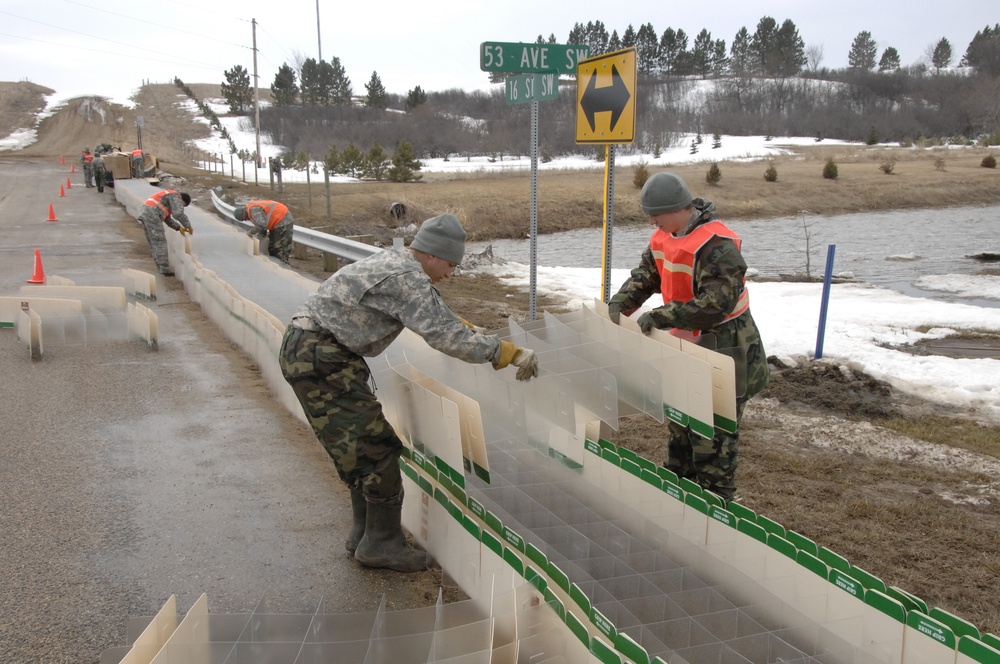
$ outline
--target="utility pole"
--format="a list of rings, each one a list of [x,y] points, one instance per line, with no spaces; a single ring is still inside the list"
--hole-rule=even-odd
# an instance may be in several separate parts
[[[317,29],[318,53],[318,61],[322,63],[322,54],[321,41],[320,28],[319,5],[319,0],[316,0]]]
[[[259,91],[259,83],[257,63],[256,24],[256,20],[252,18],[253,36],[253,56],[254,80],[255,127],[256,141],[256,153],[255,168],[259,168],[261,164],[260,122]]]

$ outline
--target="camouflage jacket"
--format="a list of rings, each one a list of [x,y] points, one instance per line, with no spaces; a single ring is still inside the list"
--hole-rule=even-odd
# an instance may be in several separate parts
[[[258,205],[249,206],[249,220],[253,227],[250,231],[254,236],[262,238],[267,237],[270,219],[266,209]],[[294,225],[294,218],[289,210],[282,219],[275,225],[274,229],[283,228]]]
[[[701,247],[696,256],[693,274],[694,298],[686,302],[672,301],[653,308],[649,313],[657,328],[677,328],[715,334],[717,349],[743,348],[746,358],[746,398],[762,390],[769,383],[765,352],[750,309],[731,321],[723,322],[733,310],[745,287],[746,264],[736,244],[732,239],[715,236]],[[639,266],[632,270],[629,278],[610,300],[621,304],[626,313],[636,310],[650,298],[661,294],[660,276],[651,249],[647,246],[641,257]],[[694,200],[695,210],[691,221],[679,235],[686,235],[698,226],[718,218],[712,203],[699,198]]]
[[[308,316],[334,335],[337,341],[359,355],[373,357],[384,351],[405,327],[424,339],[431,347],[450,356],[472,363],[493,362],[499,355],[499,337],[479,334],[467,327],[445,302],[410,250],[405,249],[387,249],[341,269],[326,280],[304,303],[294,316]]]
[[[188,229],[192,228],[191,223],[186,214],[183,200],[180,194],[172,190],[160,197],[160,204],[167,209],[163,210],[158,206],[145,204],[139,216],[140,221],[145,216],[149,222],[160,220],[174,230],[179,230],[182,226]],[[169,210],[169,214],[163,216],[166,210]]]

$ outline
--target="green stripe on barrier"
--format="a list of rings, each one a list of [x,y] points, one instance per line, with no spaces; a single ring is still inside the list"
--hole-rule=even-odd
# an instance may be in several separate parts
[[[603,664],[622,664],[621,656],[613,650],[611,646],[601,641],[598,637],[594,637],[590,643],[590,652],[597,660]]]
[[[502,558],[517,574],[523,578],[525,573],[523,561],[519,557],[513,550],[508,547],[503,547]]]
[[[591,611],[591,604],[590,600],[582,590],[576,583],[571,583],[569,593],[570,597],[583,611],[589,618]]]
[[[727,509],[740,519],[745,519],[756,523],[756,513],[752,510],[740,504],[730,501],[727,506]]]
[[[502,557],[503,553],[503,546],[500,540],[489,531],[483,530],[481,533],[481,542],[497,555]]]
[[[640,479],[644,482],[662,491],[663,481],[655,471],[651,471],[642,467]]]
[[[957,637],[968,636],[977,639],[981,638],[980,630],[967,620],[958,617],[942,609],[936,607],[931,609],[929,616],[934,619],[948,626]]]
[[[729,418],[723,416],[717,413],[714,413],[714,426],[723,430],[729,433],[736,433],[738,428],[737,422]]]
[[[829,577],[829,581],[841,589],[863,600],[865,588],[862,583],[856,579],[850,576],[844,571],[837,569],[831,569]]]
[[[907,626],[939,642],[953,651],[956,647],[956,637],[950,628],[946,625],[918,611],[908,611],[906,622]]]
[[[486,521],[486,511],[482,503],[470,496],[467,502],[467,506],[472,513],[481,520]]]
[[[814,556],[818,555],[818,547],[814,541],[792,530],[786,530],[786,538],[794,544],[797,549],[807,552]]]
[[[447,509],[447,505],[449,501],[447,494],[442,488],[436,487],[435,486],[433,495],[434,499],[440,504]]]
[[[760,526],[754,522],[740,518],[737,523],[737,530],[742,533],[747,535],[766,545],[767,537],[767,532]]]
[[[503,524],[497,516],[488,510],[486,512],[485,519],[486,525],[492,529],[498,535],[502,536],[504,528]]]
[[[683,426],[688,426],[689,422],[689,418],[687,414],[680,410],[664,403],[664,415],[671,420]]]
[[[886,586],[882,580],[862,568],[851,566],[847,573],[858,580],[868,589],[873,588],[882,592],[886,592]]]
[[[962,636],[959,640],[958,650],[963,654],[981,664],[1000,664],[1000,650],[980,640],[967,636]]]
[[[657,465],[652,461],[644,457],[638,457],[638,462],[643,469],[651,472],[656,473]]]
[[[676,484],[668,481],[664,481],[662,487],[663,492],[677,500],[684,502],[686,493]]]
[[[577,636],[581,643],[589,647],[590,641],[590,637],[589,632],[582,622],[576,616],[572,611],[565,611],[565,622],[571,632]]]
[[[694,418],[690,418],[689,426],[691,431],[709,440],[712,440],[714,433],[714,427],[713,423],[707,422],[703,422]]]
[[[824,579],[829,579],[829,569],[825,563],[816,556],[800,549],[795,558],[797,563],[816,574]]]
[[[608,637],[613,642],[615,641],[617,634],[617,630],[614,624],[600,611],[592,608],[591,613],[591,621],[601,633]]]
[[[639,458],[638,454],[631,450],[627,448],[621,447],[616,447],[616,453],[623,459],[627,459],[632,462],[637,463]]]
[[[870,589],[865,594],[865,600],[866,604],[878,610],[884,614],[904,624],[906,620],[906,609],[899,601],[876,589]]]
[[[768,533],[766,542],[769,547],[791,559],[796,560],[798,549],[788,540],[774,533]]]
[[[517,532],[506,526],[504,526],[502,531],[503,539],[511,546],[520,553],[525,553],[525,544],[523,539]]]
[[[484,468],[478,465],[473,464],[473,468],[476,476],[488,484],[490,483],[490,473]]]
[[[525,548],[525,553],[530,560],[544,570],[548,570],[548,560],[545,554],[533,544],[528,543]]]
[[[717,506],[710,506],[708,509],[708,516],[713,519],[735,529],[737,524],[737,518],[732,513],[727,510]]]
[[[617,453],[607,449],[603,449],[601,455],[601,459],[620,467],[621,465],[621,457]]]
[[[679,479],[677,475],[672,471],[662,466],[657,466],[656,470],[659,475],[663,480],[679,486]]]
[[[553,582],[565,592],[569,593],[570,589],[570,585],[567,574],[554,563],[549,561],[547,569],[548,575]]]
[[[553,593],[550,588],[546,587],[543,591],[543,596],[547,605],[554,610],[559,617],[561,621],[565,623],[565,616],[566,614],[565,607],[562,602]]]
[[[687,478],[680,478],[677,485],[687,494],[693,494],[702,498],[704,492],[703,488],[695,482]]]
[[[620,464],[621,468],[628,473],[638,478],[641,476],[641,468],[638,463],[629,459],[623,457]]]
[[[704,498],[691,494],[687,494],[684,500],[684,504],[695,509],[703,514],[708,514],[708,505]]]
[[[588,439],[584,443],[584,450],[600,457],[602,447],[597,443]]]
[[[471,517],[463,516],[462,524],[466,531],[478,540],[481,540],[481,530],[478,524]]]
[[[429,495],[433,493],[432,483],[425,477],[422,475],[418,475],[418,484],[423,491]]]
[[[783,538],[786,538],[786,531],[784,526],[765,516],[757,514],[756,522],[770,534],[775,534]]]
[[[837,554],[826,547],[820,547],[818,554],[818,557],[826,563],[829,567],[845,572],[850,569],[850,565],[844,557]]]
[[[894,586],[890,586],[886,591],[887,594],[900,601],[906,606],[908,611],[912,610],[916,610],[929,615],[929,609],[926,603],[920,598],[906,591]]]
[[[649,664],[649,656],[646,650],[627,634],[620,632],[615,640],[615,647],[617,651],[636,664]]]
[[[995,649],[1000,650],[1000,636],[997,636],[991,633],[987,633],[982,635],[981,640],[987,645]]]

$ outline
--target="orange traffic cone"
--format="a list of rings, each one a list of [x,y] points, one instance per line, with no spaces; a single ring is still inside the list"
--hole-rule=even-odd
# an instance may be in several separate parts
[[[72,186],[70,178],[67,178],[66,188],[68,189],[73,187]]]
[[[27,283],[44,284],[45,282],[45,278],[44,271],[40,255],[40,250],[36,248],[34,252],[34,264],[33,275],[31,279],[27,280]]]
[[[55,215],[53,204],[50,203],[49,208],[49,215],[47,221],[53,222],[58,220]]]
[[[61,197],[65,197],[65,191],[63,185],[60,185],[60,191],[59,196]]]
[[[75,171],[75,164],[71,164],[71,171],[69,172],[74,173]]]
[[[61,164],[65,164],[65,157],[63,154],[61,157]]]

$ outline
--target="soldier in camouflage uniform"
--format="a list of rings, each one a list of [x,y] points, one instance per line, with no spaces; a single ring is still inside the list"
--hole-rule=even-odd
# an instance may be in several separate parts
[[[352,493],[353,525],[344,546],[363,565],[407,572],[426,570],[426,553],[409,545],[401,528],[403,489],[398,459],[404,446],[386,419],[370,384],[371,374],[364,358],[380,355],[405,328],[412,330],[438,351],[470,363],[491,362],[495,369],[516,365],[519,381],[537,376],[538,366],[534,351],[477,331],[457,316],[442,299],[434,284],[449,277],[464,255],[465,232],[456,216],[446,214],[424,221],[409,248],[387,249],[343,268],[328,278],[295,314],[284,335],[279,356],[281,370],[297,396],[314,431]]]
[[[253,228],[246,234],[250,237],[269,238],[268,247],[268,254],[277,258],[287,265],[292,245],[294,222],[293,216],[285,205],[279,202],[268,200],[252,200],[241,206],[237,206],[234,210],[234,218],[240,221],[251,221]]]
[[[180,193],[169,189],[156,192],[145,202],[138,219],[144,228],[154,260],[161,274],[171,277],[174,273],[169,264],[169,258],[163,224],[183,234],[193,234],[193,229],[184,209],[191,201],[191,197],[186,193]]]
[[[640,201],[643,211],[657,228],[637,267],[609,302],[609,313],[616,324],[621,314],[630,315],[657,292],[662,295],[663,305],[642,314],[636,322],[647,335],[654,328],[670,330],[678,336],[696,341],[702,335],[714,335],[716,348],[736,358],[737,385],[745,384],[745,390],[737,396],[737,429],[746,401],[766,387],[770,376],[765,352],[749,307],[749,300],[745,282],[746,264],[740,252],[740,238],[719,220],[712,203],[699,198],[694,200],[682,179],[672,173],[662,172],[651,176],[641,190]],[[711,441],[670,420],[666,468],[729,500],[735,497],[735,476],[738,459],[738,435],[716,428]]]

